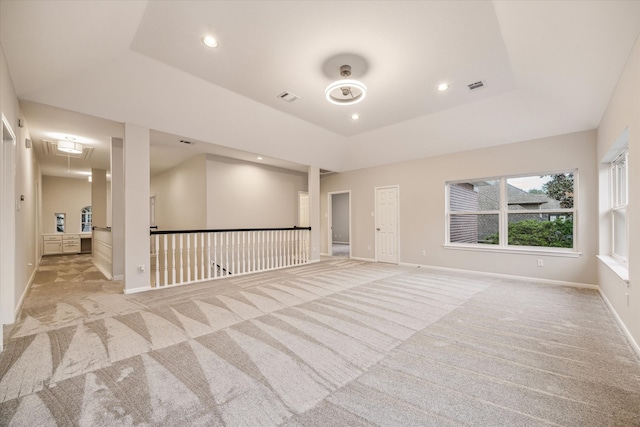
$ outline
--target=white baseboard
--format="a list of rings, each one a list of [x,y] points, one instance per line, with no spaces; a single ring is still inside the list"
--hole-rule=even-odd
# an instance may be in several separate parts
[[[612,314],[616,322],[629,342],[632,348],[635,352],[640,359],[640,347],[631,334],[622,320],[617,313],[613,306],[608,299],[602,290],[598,289],[600,295],[609,310]]]
[[[130,289],[124,289],[124,294],[133,294],[137,293],[150,291],[158,288],[153,288],[150,286],[146,286],[148,287],[142,287]],[[164,288],[159,288],[162,289],[166,289],[166,287],[162,287]]]
[[[376,262],[376,260],[371,258],[357,257],[353,257],[353,256],[349,259],[355,260],[367,262]]]
[[[502,278],[514,280],[523,280],[534,281],[545,284],[561,286],[565,286],[598,290],[600,289],[597,285],[574,282],[562,281],[538,278],[527,276],[520,276],[478,271],[445,267],[434,266],[409,263],[399,263],[399,265],[411,267],[416,267],[433,270],[469,274],[476,274],[481,276],[498,278]]]
[[[28,281],[24,291],[22,294],[14,311],[14,323],[17,318],[18,318],[27,295],[34,281],[38,266],[39,266],[39,261],[38,264],[34,269],[29,280]]]

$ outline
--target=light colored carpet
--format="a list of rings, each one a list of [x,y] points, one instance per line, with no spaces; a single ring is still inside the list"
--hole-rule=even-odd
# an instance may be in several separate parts
[[[432,271],[334,258],[316,264],[135,295],[118,294],[119,284],[104,281],[95,276],[86,257],[48,257],[42,265],[18,323],[12,329],[0,361],[0,425],[63,425],[97,426],[128,425],[327,426],[500,425],[627,426],[640,425],[640,364],[595,291]]]

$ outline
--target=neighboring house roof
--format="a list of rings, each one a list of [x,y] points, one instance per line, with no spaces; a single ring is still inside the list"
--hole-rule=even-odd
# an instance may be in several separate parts
[[[546,195],[542,194],[531,194],[523,190],[512,185],[507,184],[507,197],[509,209],[539,209],[543,210],[556,209],[561,209],[560,201],[553,199]],[[500,190],[498,185],[477,186],[479,209],[483,211],[488,210],[499,210]]]

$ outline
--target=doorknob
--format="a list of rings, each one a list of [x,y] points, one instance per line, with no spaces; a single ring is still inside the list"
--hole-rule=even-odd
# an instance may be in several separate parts
[[[376,228],[377,231],[380,231],[380,228]]]

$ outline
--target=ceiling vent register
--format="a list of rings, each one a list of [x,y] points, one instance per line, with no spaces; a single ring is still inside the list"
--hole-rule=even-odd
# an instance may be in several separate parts
[[[300,98],[298,96],[290,92],[285,91],[285,92],[282,93],[278,95],[278,99],[279,98],[289,103],[291,103],[295,101]]]
[[[82,153],[74,154],[72,153],[62,152],[58,150],[58,141],[49,140],[43,139],[43,143],[42,147],[45,155],[50,156],[57,156],[75,158],[79,159],[88,160],[91,156],[94,148],[83,145]]]
[[[481,80],[467,85],[470,91],[476,90],[484,87],[485,85],[483,81]]]

